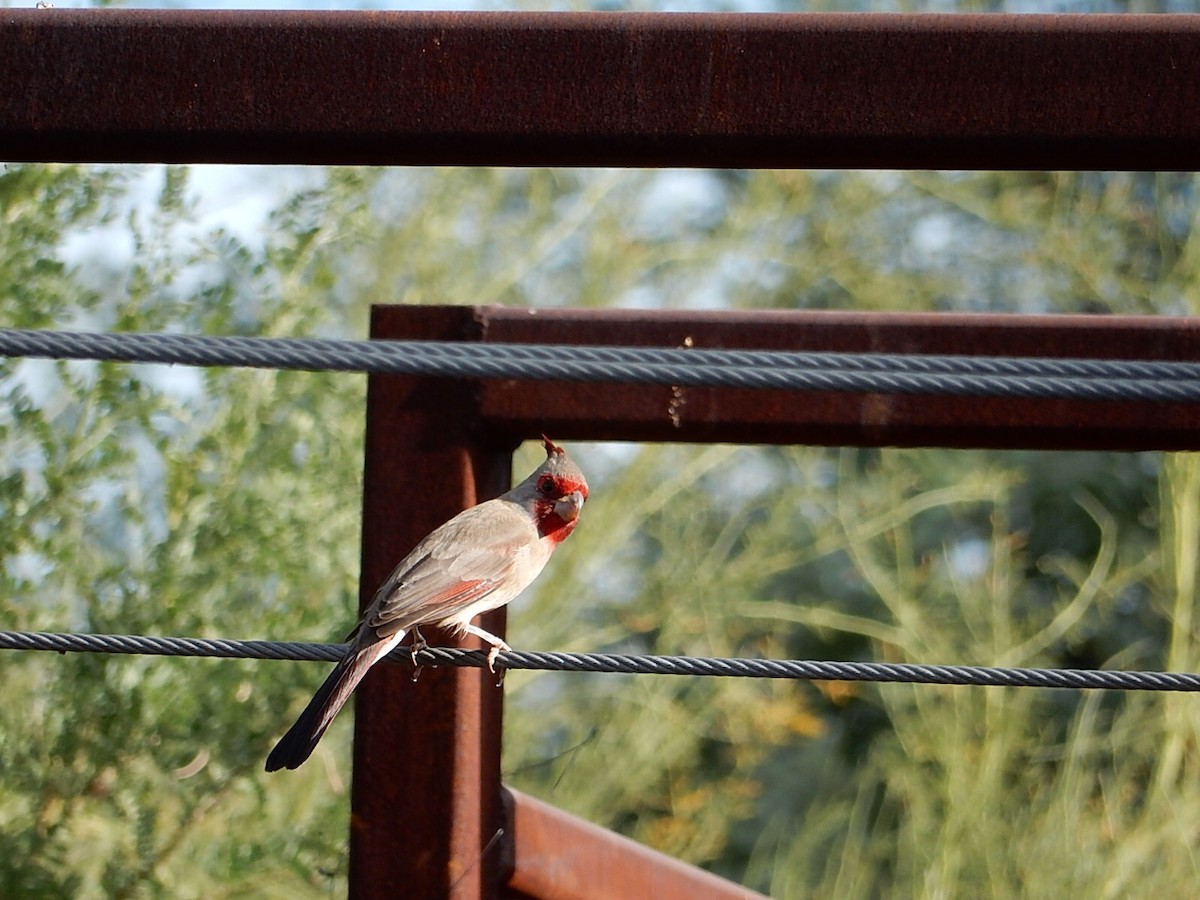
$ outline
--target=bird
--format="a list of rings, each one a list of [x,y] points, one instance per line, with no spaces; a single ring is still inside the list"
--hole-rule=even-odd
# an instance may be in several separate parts
[[[267,757],[266,772],[297,768],[311,755],[322,736],[368,670],[413,632],[414,649],[424,646],[418,627],[425,624],[447,629],[457,636],[474,635],[489,644],[488,665],[493,673],[498,652],[512,649],[501,639],[470,622],[475,616],[507,604],[538,576],[557,546],[574,531],[589,490],[584,475],[561,447],[543,435],[542,442],[548,458],[529,476],[506,493],[461,512],[426,536],[398,565],[377,591],[348,638],[349,648],[309,703]]]

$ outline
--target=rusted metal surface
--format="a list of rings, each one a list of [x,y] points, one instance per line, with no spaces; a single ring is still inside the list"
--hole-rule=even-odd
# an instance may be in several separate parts
[[[158,161],[177,162],[945,168],[1200,169],[1200,17],[1171,15],[943,15],[323,12],[0,9],[0,157],[9,160]]]
[[[493,380],[483,383],[479,401],[480,423],[489,433],[512,442],[544,431],[565,439],[620,440],[1072,449],[1200,449],[1200,412],[1194,404],[1107,402],[740,390]],[[484,340],[490,341],[711,347],[1200,361],[1200,319],[1163,317],[857,313],[798,311],[729,313],[614,310],[536,310],[486,306],[477,313]],[[400,307],[380,308],[380,320],[399,324],[431,313]]]
[[[1200,448],[1200,412],[1185,404],[1132,404],[772,392],[504,381],[466,382],[381,376],[369,380],[363,539],[363,601],[411,545],[460,508],[506,488],[515,443],[544,431],[562,439],[715,441],[1091,448]],[[504,823],[499,782],[501,693],[482,670],[431,670],[413,685],[405,668],[381,666],[366,677],[356,702],[351,862],[351,896],[492,898],[506,878],[508,897],[747,896],[744,892],[604,832],[518,795],[509,826]],[[373,309],[372,337],[381,338],[719,347],[1200,360],[1200,324],[1197,320],[1141,317],[1043,317],[790,312],[712,313],[391,306]],[[501,621],[484,625],[500,635]]]
[[[1121,448],[1200,448],[1200,412],[1185,404],[1132,404],[768,392],[507,381],[467,382],[373,376],[369,383],[364,500],[362,600],[364,604],[395,562],[423,535],[467,504],[502,491],[509,483],[512,445],[544,430],[560,438],[593,439]],[[525,798],[516,798],[511,826],[504,825],[499,777],[502,696],[487,673],[472,669],[427,670],[416,685],[402,668],[382,666],[366,677],[356,701],[350,892],[357,898],[394,896],[474,898],[493,897],[507,871],[511,897],[624,897],[653,882],[653,896],[747,896],[724,883],[702,887],[710,877]],[[614,344],[1149,359],[1200,360],[1200,322],[1162,317],[1042,317],[803,312],[709,313],[393,306],[373,309],[373,338]],[[504,622],[492,620],[484,626],[501,635]]]
[[[553,898],[557,900],[629,900],[635,898],[670,900],[763,900],[762,895],[629,840],[509,788],[506,797],[512,831],[515,871],[501,896],[509,900],[528,898]]]
[[[424,669],[415,684],[407,668],[380,665],[370,672],[356,694],[349,893],[356,898],[432,897],[471,900],[495,896],[501,869],[499,770],[502,697],[492,674],[476,669]],[[365,605],[399,559],[424,535],[462,509],[508,488],[512,453],[480,440],[471,386],[449,381],[373,376],[369,379],[365,460],[361,602]],[[407,319],[403,336],[450,340],[466,339],[479,333],[468,308],[428,310]],[[498,635],[505,633],[503,612],[486,617],[484,627]],[[371,331],[374,337],[398,337],[376,318]],[[434,629],[422,629],[429,641],[443,645],[450,638]]]

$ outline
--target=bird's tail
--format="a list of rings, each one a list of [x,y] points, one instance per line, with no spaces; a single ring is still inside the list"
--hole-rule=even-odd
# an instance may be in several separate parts
[[[271,772],[282,768],[296,769],[309,757],[334,718],[350,697],[353,691],[373,664],[400,642],[398,638],[379,642],[350,651],[337,665],[292,726],[276,745],[266,760],[266,771]]]

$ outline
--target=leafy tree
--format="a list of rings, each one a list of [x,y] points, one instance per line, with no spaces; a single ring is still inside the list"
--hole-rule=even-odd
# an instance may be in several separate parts
[[[215,369],[181,382],[159,367],[8,361],[4,365],[6,467],[3,475],[5,616],[9,628],[222,636],[291,636],[313,627],[326,637],[331,610],[352,608],[360,482],[362,377]],[[0,714],[0,818],[6,822],[0,877],[7,896],[120,896],[148,891],[186,897],[245,887],[323,884],[345,871],[327,828],[345,805],[344,791],[271,793],[259,787],[262,751],[295,697],[294,680],[278,665],[7,653],[0,662],[11,701]],[[191,212],[185,170],[162,170],[162,190],[152,215],[130,214],[134,261],[120,271],[71,271],[59,262],[64,232],[112,226],[134,173],[56,167],[18,167],[0,176],[5,232],[5,324],[37,327],[98,320],[120,329],[303,334],[345,324],[325,288],[339,240],[349,240],[361,180],[334,173],[317,193],[295,197],[276,214],[267,244],[257,254],[225,233],[180,241]],[[262,864],[287,849],[286,863]],[[264,820],[278,825],[265,840]]]

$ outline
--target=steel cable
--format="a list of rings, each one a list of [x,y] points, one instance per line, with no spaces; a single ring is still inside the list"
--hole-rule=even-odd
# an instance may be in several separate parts
[[[1055,688],[1167,691],[1200,691],[1200,673],[1026,668],[855,662],[513,651],[499,654],[498,665],[505,669],[602,673],[761,678]],[[203,657],[332,662],[342,658],[346,644],[62,633],[0,631],[0,649]],[[485,666],[487,652],[454,648],[428,648],[416,654],[417,665]],[[391,661],[411,666],[412,658],[408,648],[400,648],[387,657]]]
[[[1142,401],[1190,401],[1200,399],[1200,364],[1159,361],[818,353],[407,341],[357,341],[156,334],[120,334],[0,329],[0,355],[212,366],[233,366],[320,371],[347,371],[469,378],[539,379],[761,389]]]

